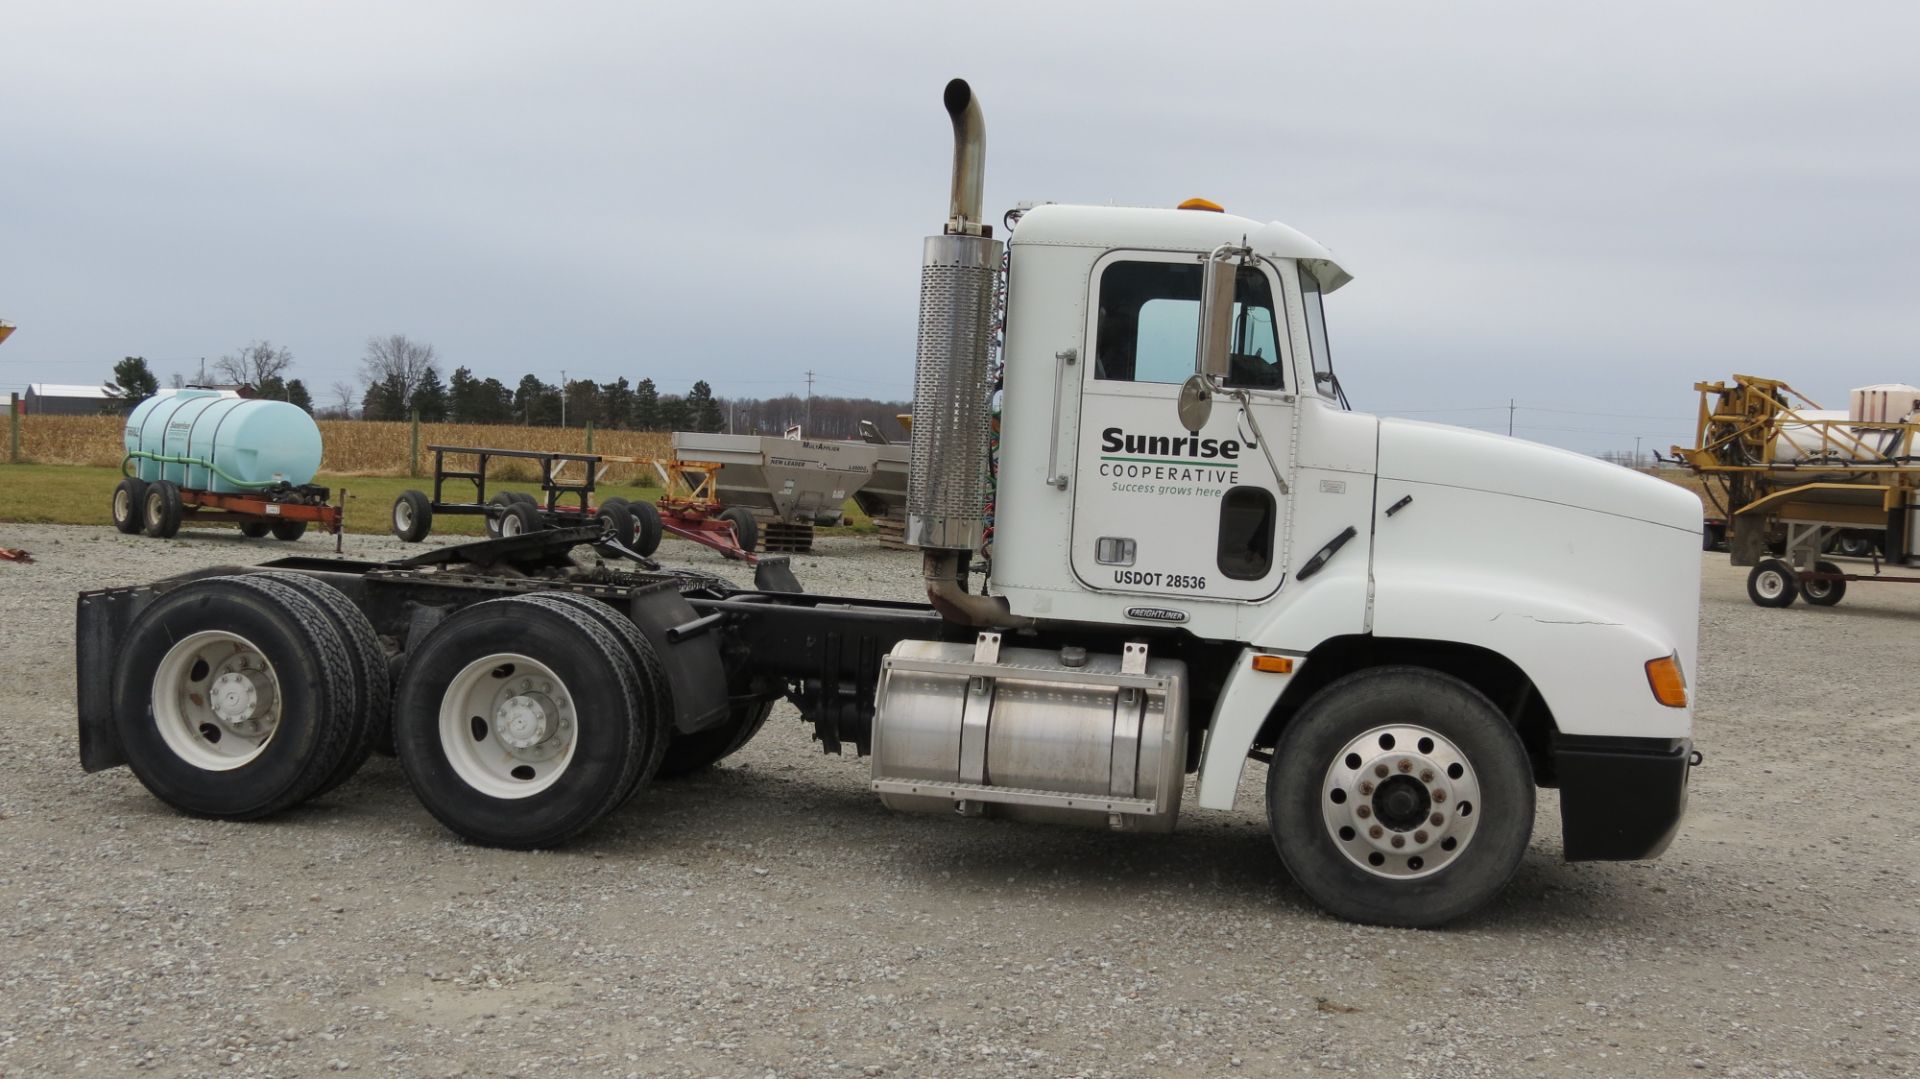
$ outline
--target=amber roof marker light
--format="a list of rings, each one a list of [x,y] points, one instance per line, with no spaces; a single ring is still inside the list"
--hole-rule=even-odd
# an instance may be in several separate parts
[[[1178,204],[1177,209],[1184,210],[1194,210],[1224,213],[1224,207],[1208,199],[1195,197],[1187,199]]]

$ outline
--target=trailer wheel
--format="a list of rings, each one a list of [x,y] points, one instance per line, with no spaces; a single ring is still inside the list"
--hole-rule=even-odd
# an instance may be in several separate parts
[[[631,620],[604,603],[573,593],[548,592],[525,595],[525,601],[582,612],[611,633],[621,644],[639,677],[641,710],[632,717],[643,743],[643,763],[622,802],[627,801],[658,772],[670,751],[676,712],[669,680],[655,648]]]
[[[1286,869],[1315,903],[1338,917],[1365,923],[1412,927],[1437,926],[1480,908],[1506,886],[1526,851],[1534,819],[1534,782],[1528,757],[1515,729],[1484,695],[1460,680],[1431,669],[1401,666],[1369,669],[1345,676],[1320,690],[1283,732],[1268,776],[1268,816],[1273,838]]]
[[[773,701],[756,701],[732,705],[727,720],[717,727],[691,734],[674,733],[659,771],[660,778],[675,778],[706,769],[745,747],[764,725],[773,707]]]
[[[635,527],[634,550],[644,556],[650,556],[659,548],[663,535],[663,525],[658,508],[651,502],[629,502],[628,507],[634,517]]]
[[[588,827],[620,803],[645,763],[641,725],[632,721],[643,705],[640,679],[620,642],[588,614],[518,596],[475,604],[447,618],[408,659],[394,711],[397,756],[418,798],[441,823],[474,843],[522,849],[553,847]]]
[[[424,539],[430,532],[433,514],[431,502],[423,492],[410,489],[401,493],[392,506],[391,521],[393,532],[403,542],[414,543]]]
[[[143,504],[147,484],[142,480],[132,477],[124,477],[116,487],[111,500],[111,510],[113,523],[119,532],[130,535],[142,531]]]
[[[1876,545],[1871,535],[1853,530],[1844,530],[1839,533],[1832,546],[1833,551],[1842,555],[1852,557],[1868,557],[1873,553]]]
[[[356,723],[353,657],[331,621],[314,601],[283,583],[244,576],[201,579],[175,588],[154,601],[130,626],[114,681],[114,723],[132,771],[156,797],[184,813],[224,819],[254,819],[296,805],[318,791],[350,751]]]
[[[1833,606],[1839,603],[1845,595],[1847,584],[1846,580],[1810,580],[1800,584],[1801,594],[1808,604],[1819,606]],[[1814,567],[1816,572],[1837,574],[1842,572],[1836,564],[1825,561],[1818,561]]]
[[[509,491],[504,493],[510,502],[522,503],[539,508],[540,502],[531,493],[523,491]]]
[[[354,775],[376,746],[391,745],[391,679],[388,657],[377,633],[367,616],[340,590],[327,582],[294,571],[266,571],[251,576],[278,582],[301,593],[324,610],[342,641],[348,646],[354,666],[352,685],[357,698],[351,713],[357,722],[341,765],[324,781],[316,793],[325,793]]]
[[[546,526],[544,519],[539,511],[529,502],[516,502],[507,506],[499,521],[499,535],[503,538],[512,537],[543,530]]]
[[[737,541],[743,551],[750,552],[755,551],[758,541],[758,524],[751,511],[743,507],[732,507],[722,512],[719,516],[720,520],[731,522],[734,526]]]
[[[307,530],[309,522],[302,520],[279,519],[272,522],[270,527],[273,535],[276,539],[287,542],[291,542],[299,540]]]
[[[1800,591],[1796,575],[1789,563],[1777,558],[1768,558],[1760,561],[1750,571],[1747,582],[1747,589],[1750,599],[1754,604],[1764,607],[1784,608],[1791,605]]]
[[[248,520],[241,523],[238,527],[242,535],[251,539],[263,538],[271,532],[271,523],[264,520]]]
[[[142,522],[145,533],[152,538],[169,538],[177,534],[182,518],[182,504],[179,488],[169,481],[159,480],[148,485],[143,501]]]
[[[611,530],[614,539],[624,546],[631,547],[634,539],[635,527],[635,519],[627,503],[618,499],[610,499],[600,505],[597,510],[595,520],[602,525],[603,530]]]

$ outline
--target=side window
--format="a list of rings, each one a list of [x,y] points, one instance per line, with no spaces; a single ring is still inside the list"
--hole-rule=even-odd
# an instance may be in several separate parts
[[[1169,384],[1181,383],[1194,372],[1199,312],[1200,270],[1198,263],[1113,262],[1101,273],[1094,353],[1095,378],[1104,380]],[[1276,311],[1268,275],[1252,267],[1241,270],[1236,286],[1234,337],[1227,384],[1264,389],[1284,389],[1284,376],[1276,335]]]
[[[1303,311],[1312,355],[1311,359],[1315,387],[1318,392],[1330,398],[1335,396],[1335,386],[1325,327],[1321,288],[1311,273],[1303,266],[1299,275],[1303,301]]]
[[[1218,538],[1217,563],[1222,574],[1237,580],[1261,580],[1272,567],[1276,510],[1276,503],[1272,493],[1262,488],[1247,486],[1230,488],[1221,499]]]

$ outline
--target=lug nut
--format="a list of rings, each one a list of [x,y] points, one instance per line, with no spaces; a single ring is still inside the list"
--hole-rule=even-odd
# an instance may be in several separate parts
[[[1446,799],[1446,794],[1444,789],[1436,788],[1431,791],[1431,798],[1436,803],[1443,803]]]
[[[1405,836],[1397,834],[1391,839],[1391,845],[1396,848],[1404,847],[1405,843]]]
[[[1409,773],[1412,769],[1412,764],[1409,760],[1403,759],[1398,762],[1398,770],[1402,773]]]
[[[1420,775],[1422,782],[1431,783],[1434,777],[1434,772],[1430,769],[1423,769]]]
[[[1430,822],[1433,826],[1438,827],[1444,823],[1444,815],[1438,812],[1434,812],[1430,817]]]
[[[1374,784],[1370,781],[1363,781],[1359,786],[1359,792],[1363,795],[1371,795],[1374,790]]]
[[[1370,806],[1362,805],[1355,808],[1355,813],[1358,817],[1363,818],[1370,817],[1371,813]]]
[[[1376,765],[1375,771],[1376,777],[1385,778],[1390,774],[1387,766],[1383,763]]]
[[[1376,824],[1369,829],[1369,837],[1377,839],[1383,835],[1383,830],[1380,826]]]
[[[1429,835],[1426,831],[1421,830],[1414,833],[1414,838],[1415,842],[1424,844],[1428,841]]]

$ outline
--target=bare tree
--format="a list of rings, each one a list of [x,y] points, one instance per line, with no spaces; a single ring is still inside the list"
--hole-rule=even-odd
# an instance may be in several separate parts
[[[432,344],[411,341],[405,334],[392,334],[386,336],[369,338],[362,362],[362,374],[368,386],[386,385],[397,378],[401,402],[411,402],[416,389],[438,358]]]
[[[224,355],[215,362],[214,369],[222,378],[231,383],[258,387],[273,379],[280,379],[293,363],[293,354],[287,348],[277,348],[268,340],[262,339],[250,342],[235,354]]]
[[[335,381],[331,388],[333,402],[326,411],[343,419],[351,419],[361,396],[360,389],[353,384],[345,381]]]

